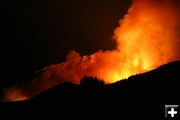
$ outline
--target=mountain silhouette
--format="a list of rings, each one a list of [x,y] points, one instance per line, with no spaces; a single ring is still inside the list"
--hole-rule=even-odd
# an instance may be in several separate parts
[[[4,106],[1,108],[11,108],[12,111],[17,110],[25,110],[29,109],[41,110],[54,111],[52,110],[58,109],[64,111],[60,113],[72,113],[77,112],[78,107],[82,111],[86,111],[90,109],[94,109],[94,111],[104,111],[103,113],[104,115],[108,111],[119,114],[123,116],[128,113],[129,114],[138,115],[138,110],[141,109],[147,110],[143,112],[145,116],[151,114],[152,110],[157,110],[153,113],[160,111],[161,115],[164,115],[164,104],[180,104],[179,94],[180,88],[179,79],[180,81],[180,61],[176,61],[161,66],[158,68],[148,72],[132,76],[127,79],[122,80],[115,83],[110,84],[106,84],[101,80],[95,77],[90,77],[86,76],[81,80],[80,85],[75,84],[67,82],[56,86],[48,90],[43,92],[37,96],[36,96],[30,100],[18,102],[8,103],[0,103],[1,106]],[[120,109],[116,112],[115,109]]]
[[[103,81],[95,77],[86,77],[86,76],[81,80],[80,85],[78,85],[71,83],[64,83],[54,87],[34,98],[37,101],[41,99],[42,101],[51,100],[53,101],[61,99],[64,97],[91,97],[96,95],[98,97],[107,97],[111,96],[124,98],[122,97],[148,97],[146,98],[152,97],[156,97],[160,100],[169,100],[168,97],[169,96],[173,97],[178,99],[178,94],[180,90],[179,82],[180,78],[180,70],[179,72],[180,65],[180,61],[175,61],[177,62],[172,62],[168,64],[163,65],[156,69],[148,72],[137,75],[132,76],[127,79],[122,80],[115,83],[109,84],[106,85]]]

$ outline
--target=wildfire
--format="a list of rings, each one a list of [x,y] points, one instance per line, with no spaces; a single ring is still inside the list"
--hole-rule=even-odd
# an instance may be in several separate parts
[[[117,43],[117,49],[110,51],[99,51],[91,55],[87,56],[81,56],[77,51],[72,51],[68,56],[66,62],[50,66],[42,70],[38,77],[35,77],[30,84],[28,88],[33,88],[34,92],[31,92],[31,95],[39,93],[53,86],[63,82],[68,81],[78,83],[83,76],[96,76],[101,79],[105,80],[106,83],[110,83],[115,82],[122,79],[127,78],[132,75],[142,73],[153,69],[163,64],[180,59],[179,47],[180,43],[180,25],[179,20],[180,16],[177,9],[179,4],[177,5],[175,0],[134,0],[133,3],[125,17],[120,21],[120,25],[115,30],[114,34],[114,38]],[[11,93],[7,94],[7,100],[15,101],[18,95],[25,96],[21,94],[15,94]],[[26,99],[28,97],[21,97],[22,99]],[[21,90],[25,90],[22,87]]]
[[[5,93],[3,101],[13,102],[17,101],[21,101],[30,99],[30,97],[24,94],[21,89],[17,88],[13,88],[9,89],[6,89],[6,95]]]

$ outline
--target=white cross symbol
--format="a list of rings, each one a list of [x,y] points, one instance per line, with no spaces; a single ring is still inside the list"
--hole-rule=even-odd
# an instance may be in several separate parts
[[[171,111],[167,111],[169,112],[167,113],[171,115],[171,117],[174,117],[175,114],[177,114],[177,111],[174,111],[174,108],[171,108]]]

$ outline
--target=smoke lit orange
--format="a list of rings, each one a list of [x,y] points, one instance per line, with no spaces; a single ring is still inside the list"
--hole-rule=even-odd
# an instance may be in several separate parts
[[[53,86],[66,81],[78,83],[83,76],[96,76],[101,79],[102,79],[107,83],[112,83],[117,81],[123,79],[127,78],[132,75],[142,73],[153,69],[163,64],[180,59],[180,52],[178,45],[180,45],[180,26],[179,19],[180,15],[177,11],[179,5],[175,4],[175,0],[134,0],[133,3],[125,17],[120,21],[120,25],[115,30],[114,34],[114,38],[117,43],[117,48],[111,51],[99,51],[91,55],[87,56],[81,56],[77,51],[72,51],[68,56],[66,62],[50,66],[44,69],[40,72],[38,76],[33,79],[32,82],[27,85],[29,89],[25,88],[18,88],[22,91],[25,91],[23,96],[33,96]],[[17,97],[21,97],[22,95],[17,96],[17,94],[14,99],[13,96],[17,92],[7,92],[6,96],[12,96],[5,100],[18,100]],[[33,92],[25,92],[27,91],[31,91],[31,88],[33,88]]]

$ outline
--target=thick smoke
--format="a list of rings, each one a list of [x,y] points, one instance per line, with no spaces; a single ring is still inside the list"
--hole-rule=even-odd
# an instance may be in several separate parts
[[[124,19],[120,20],[119,25],[115,30],[114,34],[114,38],[117,42],[117,46],[115,50],[109,51],[98,51],[92,55],[82,56],[77,52],[75,51],[70,52],[68,56],[66,62],[49,66],[40,71],[36,77],[28,84],[24,87],[16,88],[18,92],[21,92],[20,96],[14,92],[9,90],[5,95],[5,100],[11,101],[16,100],[21,100],[21,96],[27,96],[31,97],[47,89],[63,82],[70,82],[79,83],[81,78],[84,76],[96,76],[101,79],[105,80],[106,83],[111,83],[116,81],[122,79],[126,78],[132,75],[148,71],[158,67],[163,64],[180,59],[180,47],[177,45],[180,45],[180,15],[178,12],[180,7],[180,3],[176,0],[133,0],[133,3],[130,8],[128,12],[124,17]],[[13,96],[15,93],[17,98],[12,99],[10,96]]]

